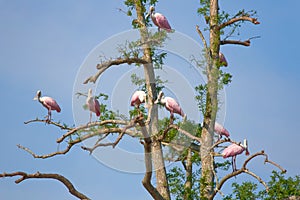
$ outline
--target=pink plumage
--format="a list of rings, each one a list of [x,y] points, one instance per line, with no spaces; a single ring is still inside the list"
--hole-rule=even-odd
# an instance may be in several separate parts
[[[165,103],[166,101],[165,105],[166,109],[171,113],[171,115],[174,113],[176,113],[182,116],[183,118],[185,115],[181,107],[180,106],[173,98],[169,97],[165,97]]]
[[[36,96],[35,95],[34,100],[38,100],[48,111],[48,114],[46,120],[48,122],[52,121],[51,120],[51,110],[54,110],[58,112],[58,113],[61,112],[61,109],[57,102],[52,98],[50,97],[46,97],[48,96],[41,97],[41,92],[42,91],[38,90]]]
[[[152,5],[150,8],[150,12],[151,18],[154,24],[160,29],[160,28],[166,30],[167,32],[171,32],[172,30],[172,29],[166,17],[163,15],[159,13],[155,13],[155,9]]]
[[[222,126],[222,125],[217,122],[215,122],[214,132],[215,131],[218,135],[219,133],[220,137],[223,135],[227,137],[229,137],[230,136],[229,131]]]
[[[171,116],[172,118],[174,113],[181,115],[185,120],[186,116],[182,109],[175,99],[174,99],[170,97],[164,97],[164,95],[162,91],[160,91],[158,95],[158,97],[156,101],[155,102],[156,104],[160,102],[161,104],[165,105],[166,108],[170,113]]]
[[[219,52],[219,59],[221,66],[225,66],[225,68],[228,64],[228,63],[223,53]]]
[[[100,112],[100,104],[98,100],[94,97],[92,95],[92,89],[89,89],[88,94],[88,96],[86,100],[86,105],[88,106],[90,113],[90,121],[91,123],[92,113],[93,112],[95,113],[97,117],[99,117],[101,113]]]
[[[246,149],[245,148],[239,145],[233,143],[233,144],[230,145],[223,150],[222,154],[223,158],[233,157],[242,153],[244,153],[242,152]]]
[[[233,171],[236,171],[236,156],[244,152],[245,150],[245,154],[248,155],[249,155],[247,140],[245,138],[243,146],[241,143],[240,145],[233,143],[224,149],[222,153],[223,158],[233,157],[232,158],[232,165]]]
[[[132,106],[136,106],[138,107],[141,105],[139,104],[145,103],[146,97],[146,93],[143,91],[136,91],[132,96],[130,105]]]
[[[58,112],[58,113],[61,112],[61,109],[57,102],[52,98],[50,97],[44,96],[46,97],[41,97],[40,100],[43,106],[49,110],[54,110]]]

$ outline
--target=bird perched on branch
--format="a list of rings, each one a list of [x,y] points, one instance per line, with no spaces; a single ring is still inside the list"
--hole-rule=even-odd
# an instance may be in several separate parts
[[[61,112],[61,109],[57,102],[52,98],[50,97],[46,97],[48,96],[41,97],[41,92],[42,91],[38,90],[35,97],[34,96],[33,100],[38,100],[48,111],[48,115],[46,117],[46,121],[48,124],[51,120],[51,110],[56,110],[58,113]]]
[[[245,150],[245,155],[249,156],[248,145],[247,141],[248,140],[244,139],[244,144],[237,144],[233,143],[224,149],[222,153],[223,158],[233,157],[232,158],[232,165],[233,171],[236,171],[236,156],[243,153]]]
[[[141,104],[146,102],[146,93],[143,91],[135,91],[133,95],[132,96],[130,105],[132,106],[136,106],[138,109]]]
[[[228,65],[228,63],[223,53],[219,52],[219,61],[221,65],[222,66],[223,66],[227,67]]]
[[[87,105],[90,112],[90,118],[89,122],[91,122],[92,116],[92,112],[94,112],[98,118],[100,115],[100,106],[99,102],[96,98],[92,96],[92,89],[89,89],[88,92],[88,96],[86,100],[86,105]]]
[[[176,100],[170,97],[164,97],[164,94],[161,90],[158,95],[158,97],[156,101],[154,102],[155,104],[160,103],[166,107],[166,108],[170,113],[170,119],[174,120],[173,119],[174,117],[174,113],[178,114],[183,117],[184,121],[186,119],[186,115],[183,111],[179,104],[176,101]]]
[[[158,27],[158,31],[160,31],[160,29],[163,29],[167,31],[168,32],[172,32],[172,29],[166,17],[163,15],[159,13],[155,13],[155,8],[152,6],[151,5],[149,12],[146,16],[147,19],[150,15],[151,17],[151,18],[154,24]]]
[[[217,122],[215,122],[214,131],[219,135],[219,139],[217,140],[220,140],[223,135],[227,137],[227,139],[230,135],[229,131],[220,124]]]

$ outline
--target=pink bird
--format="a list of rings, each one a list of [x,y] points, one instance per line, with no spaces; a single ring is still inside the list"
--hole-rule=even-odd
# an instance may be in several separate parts
[[[36,95],[33,100],[38,100],[48,111],[48,115],[46,117],[46,121],[48,124],[51,120],[51,110],[55,110],[59,113],[61,110],[61,109],[58,104],[53,98],[45,96],[46,97],[41,97],[41,92],[39,89],[36,94]]]
[[[223,53],[219,52],[219,61],[221,65],[222,66],[228,67],[227,66],[228,64],[226,59]]]
[[[146,93],[143,91],[135,91],[133,95],[132,94],[131,103],[130,105],[133,106],[137,106],[135,107],[139,108],[140,104],[145,103],[146,99]]]
[[[218,141],[219,140],[221,139],[223,135],[227,137],[227,139],[230,135],[227,129],[225,129],[222,125],[217,122],[215,122],[214,130],[218,135],[219,133],[219,137]]]
[[[158,28],[158,31],[160,31],[160,29],[163,29],[167,31],[168,32],[172,32],[172,29],[166,17],[163,15],[159,13],[155,13],[155,8],[152,6],[151,5],[149,13],[147,14],[146,18],[150,17],[148,16],[150,15],[153,22]]]
[[[90,121],[91,123],[92,116],[92,112],[94,112],[98,118],[100,115],[100,106],[99,102],[96,98],[92,96],[92,89],[89,89],[88,92],[88,96],[86,100],[86,105],[87,105],[90,112]]]
[[[245,150],[245,155],[249,155],[247,140],[245,138],[243,146],[242,144],[239,145],[234,143],[225,148],[222,153],[223,158],[233,157],[232,158],[232,165],[233,171],[236,171],[236,156],[244,152]]]
[[[186,115],[183,111],[179,104],[173,98],[169,97],[164,97],[164,94],[161,90],[158,95],[158,97],[156,101],[154,102],[155,104],[160,103],[164,105],[165,105],[166,109],[170,112],[170,118],[174,119],[173,118],[174,113],[178,114],[184,118],[184,120],[186,119]]]

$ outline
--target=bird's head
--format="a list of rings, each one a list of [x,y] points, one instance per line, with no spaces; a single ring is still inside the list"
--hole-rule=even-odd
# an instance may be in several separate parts
[[[157,100],[153,103],[156,104],[161,103],[162,97],[163,99],[164,94],[161,90],[158,95]]]
[[[42,91],[38,90],[35,97],[34,96],[33,100],[38,100],[41,96],[41,92]]]
[[[249,156],[248,155],[250,154],[248,148],[248,144],[247,139],[244,139],[244,144],[242,145],[245,149],[245,155]]]
[[[155,13],[155,9],[154,6],[150,6],[150,7],[148,14],[144,17],[147,19],[154,11]]]

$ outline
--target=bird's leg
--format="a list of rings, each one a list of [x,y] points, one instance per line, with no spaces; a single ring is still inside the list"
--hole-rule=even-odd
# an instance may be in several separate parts
[[[236,170],[236,156],[233,156],[232,158],[233,172],[237,171]]]
[[[91,123],[92,117],[92,112],[90,112],[90,116],[89,123]]]
[[[174,116],[172,112],[170,115],[170,124],[173,124],[174,118]]]
[[[51,120],[51,112],[52,111],[48,110],[48,114],[46,118],[46,123],[48,123],[49,124]]]

